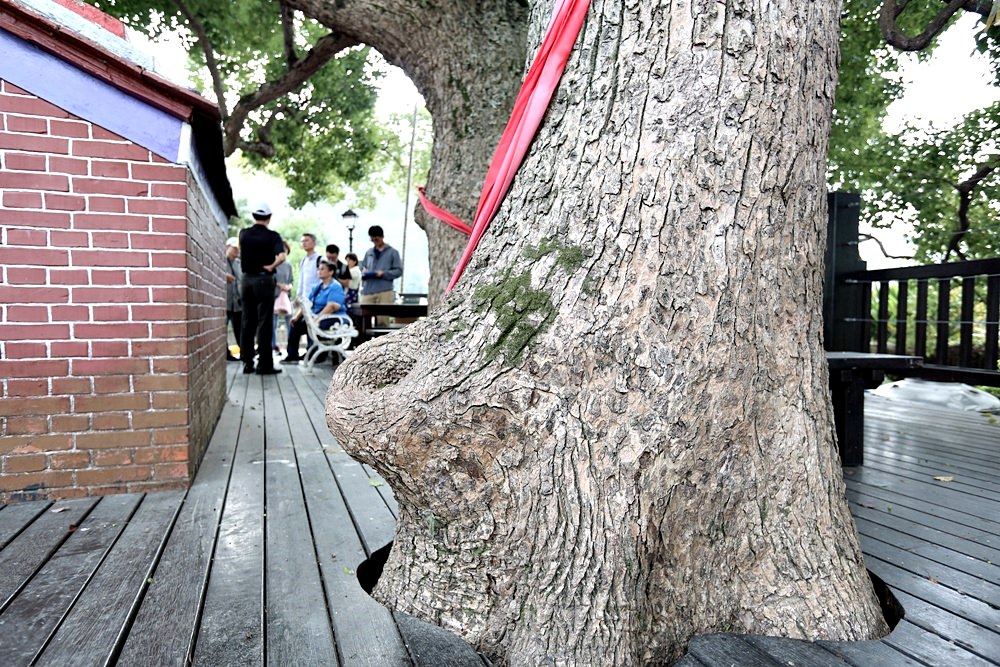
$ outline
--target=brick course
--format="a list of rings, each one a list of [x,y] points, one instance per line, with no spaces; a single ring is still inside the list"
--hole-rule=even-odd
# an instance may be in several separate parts
[[[189,171],[0,79],[0,321],[0,502],[182,487],[196,470],[225,399],[225,341],[223,259],[224,232],[211,214],[203,193]]]

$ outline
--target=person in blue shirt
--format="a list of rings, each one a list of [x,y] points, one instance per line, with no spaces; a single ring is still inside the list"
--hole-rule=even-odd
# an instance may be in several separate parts
[[[342,286],[334,277],[335,266],[324,258],[319,261],[318,274],[320,283],[312,288],[309,298],[312,312],[318,316],[336,315],[336,317],[328,317],[320,322],[320,328],[325,330],[338,323],[351,323],[347,312],[346,297]],[[300,339],[308,332],[302,308],[306,306],[302,303],[300,309],[292,319],[292,325],[289,335],[286,356],[283,363],[298,363],[301,359],[299,352]]]

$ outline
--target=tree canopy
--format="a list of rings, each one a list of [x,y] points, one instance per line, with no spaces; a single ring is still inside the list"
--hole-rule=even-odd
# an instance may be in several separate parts
[[[401,157],[407,152],[399,131],[405,125],[398,118],[396,131],[378,126],[373,117],[376,71],[358,37],[365,13],[376,9],[363,3],[347,11],[332,3],[261,0],[224,4],[203,0],[90,0],[96,5],[156,38],[168,31],[183,31],[194,69],[209,73],[202,85],[214,89],[224,119],[227,153],[240,149],[249,163],[283,178],[292,191],[292,206],[343,196],[346,183],[360,202],[369,200],[387,184],[405,188]],[[1000,0],[911,0],[845,0],[842,20],[840,80],[829,147],[829,187],[863,192],[866,218],[879,227],[901,220],[914,223],[918,260],[927,261],[995,256],[998,244],[991,220],[997,215],[1000,163],[995,130],[1000,123],[997,105],[978,110],[953,127],[888,132],[882,127],[888,106],[904,92],[898,77],[903,50],[917,51],[922,59],[932,54],[938,36],[963,13],[976,13],[988,24]],[[992,61],[1000,78],[1000,31],[995,27],[979,34],[976,47]],[[497,32],[516,30],[519,22],[497,25]],[[429,11],[407,7],[406,12]]]
[[[912,222],[915,230],[916,260],[929,262],[997,256],[1000,246],[1000,234],[995,223],[1000,196],[1000,152],[996,139],[1000,125],[1000,104],[973,111],[954,127],[923,129],[909,124],[900,131],[888,132],[882,127],[888,108],[903,92],[898,77],[902,48],[921,49],[920,58],[929,58],[937,44],[934,38],[954,23],[960,3],[950,2],[951,11],[944,16],[941,2],[912,2],[890,20],[886,7],[898,9],[896,3],[867,0],[846,0],[842,20],[840,81],[829,150],[829,177],[831,188],[863,192],[864,209],[862,216],[878,228],[900,221]],[[1000,41],[995,28],[978,34],[976,46],[993,64],[1000,82]],[[919,41],[906,35],[923,35]]]
[[[351,38],[330,30],[272,0],[249,0],[233,3],[220,3],[209,0],[96,0],[91,3],[155,39],[172,32],[182,36],[194,71],[202,76],[195,84],[203,92],[210,89],[217,99],[224,126],[224,143],[227,156],[239,150],[251,166],[279,175],[292,191],[291,205],[298,207],[307,203],[341,196],[344,185],[358,183],[381,166],[394,138],[375,121],[374,108],[377,93],[374,84],[379,72],[368,63],[370,50]]]

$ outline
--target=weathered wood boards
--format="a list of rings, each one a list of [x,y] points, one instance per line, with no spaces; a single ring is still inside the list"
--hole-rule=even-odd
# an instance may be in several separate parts
[[[359,564],[392,539],[397,509],[389,486],[373,471],[347,457],[326,430],[323,400],[330,367],[313,376],[292,370],[278,377],[234,376],[227,404],[195,483],[188,493],[131,494],[51,503],[37,501],[0,508],[0,665],[52,664],[183,665],[285,665],[483,665],[479,656],[456,637],[406,616],[392,614],[362,591],[355,576]],[[913,407],[869,396],[865,466],[847,472],[847,490],[869,568],[892,586],[907,615],[888,638],[873,642],[801,642],[780,638],[710,635],[697,638],[681,664],[691,667],[738,664],[835,666],[1000,665],[1000,426],[984,417]]]

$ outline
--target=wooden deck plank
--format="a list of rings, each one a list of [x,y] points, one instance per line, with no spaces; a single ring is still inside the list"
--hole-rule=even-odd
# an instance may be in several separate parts
[[[392,498],[391,505],[396,506],[391,490],[383,480],[349,457],[339,446],[326,447],[326,455],[347,503],[353,502],[353,508],[349,507],[356,531],[360,533],[369,556],[390,541],[395,528],[395,517],[386,498]],[[393,617],[414,664],[429,667],[444,664],[460,667],[481,667],[482,659],[468,644],[451,633],[409,616],[396,613]],[[314,422],[316,432],[326,432],[323,405],[330,377],[305,376],[316,403],[305,400],[303,404],[315,407],[310,412],[320,423]],[[359,508],[373,508],[378,524],[358,524],[358,518],[367,516]],[[378,529],[384,531],[380,537]],[[374,488],[378,495],[372,493]]]
[[[866,457],[869,453],[885,464],[898,461],[913,465],[921,465],[926,468],[953,471],[971,481],[996,482],[993,475],[994,469],[988,463],[978,458],[961,457],[952,452],[941,451],[934,441],[923,444],[908,440],[904,442],[889,444],[882,442],[866,448]]]
[[[393,667],[410,664],[410,659],[390,612],[361,589],[356,576],[356,567],[367,557],[323,450],[323,441],[329,439],[328,435],[320,436],[319,427],[325,432],[325,421],[315,422],[316,414],[307,413],[303,398],[309,398],[309,408],[316,410],[315,396],[299,375],[293,374],[289,379],[282,379],[283,392],[286,385],[295,390],[298,402],[285,401],[290,424],[297,425],[294,438],[306,504],[312,526],[315,549],[321,570],[341,662],[346,665],[362,665],[366,667]]]
[[[276,388],[265,393],[266,471],[265,483],[267,516],[265,524],[266,550],[265,578],[267,609],[267,624],[266,663],[275,667],[291,665],[338,665],[337,653],[322,585],[299,473],[300,464],[297,458],[290,426],[295,425],[296,437],[303,437],[302,425],[292,418],[299,398],[285,377],[276,378]]]
[[[98,502],[96,498],[80,499],[61,501],[54,504],[22,531],[0,551],[0,610],[6,608],[17,593],[70,535],[74,529],[87,515]]]
[[[891,581],[894,593],[903,592],[970,622],[978,624],[988,629],[1000,627],[1000,611],[991,607],[989,604],[943,585],[924,576],[920,576],[905,569],[866,553],[866,564],[868,569],[884,580]]]
[[[877,469],[855,469],[853,475],[848,478],[849,487],[891,501],[893,505],[917,508],[929,515],[974,528],[990,531],[1000,531],[1000,524],[996,519],[1000,514],[1000,502],[990,502],[979,499],[970,499],[940,484],[936,485],[915,482]]]
[[[395,612],[393,615],[403,636],[412,657],[415,667],[439,667],[443,665],[450,667],[484,667],[487,663],[467,644],[454,635],[437,626],[432,625],[401,612]]]
[[[954,409],[920,403],[891,400],[869,393],[866,397],[866,413],[877,413],[877,422],[871,425],[872,432],[877,436],[872,442],[877,442],[883,438],[892,439],[897,436],[924,442],[933,442],[940,439],[935,434],[942,432],[964,433],[970,436],[970,441],[956,441],[942,440],[936,444],[945,451],[952,451],[961,456],[974,455],[995,458],[996,452],[984,443],[995,437],[1000,424],[990,421],[996,417],[988,414]],[[870,428],[866,421],[866,431]]]
[[[758,648],[777,660],[781,665],[807,665],[811,667],[844,667],[845,660],[818,643],[784,638],[760,636],[751,636],[745,638],[747,642]]]
[[[936,667],[990,667],[994,664],[969,651],[958,642],[952,641],[935,632],[903,620],[884,641],[886,645],[891,646],[906,655],[925,664]],[[996,647],[994,643],[994,656]]]
[[[928,663],[918,661],[899,651],[894,647],[880,640],[858,642],[820,641],[816,643],[842,658],[846,663],[855,667],[919,667]]]
[[[879,491],[866,488],[864,493],[857,491],[855,485],[849,484],[847,494],[853,512],[864,518],[894,529],[903,534],[942,545],[969,556],[974,556],[986,561],[1000,562],[997,545],[1000,537],[976,526],[967,526],[945,517],[938,517],[928,513],[939,508],[929,503],[908,507],[897,503],[895,497],[890,494],[868,495]],[[919,542],[908,539],[914,546]]]
[[[152,577],[152,581],[118,660],[118,666],[145,667],[149,665],[182,667],[192,656],[209,571],[217,537],[220,517],[225,503],[246,395],[246,385],[242,385],[229,395],[195,480],[185,497],[176,523]]]
[[[986,660],[995,664],[1000,658],[1000,636],[994,627],[992,631],[897,589],[893,589],[895,595],[906,611],[906,617],[885,641],[914,657],[921,657],[918,651],[923,650],[938,652],[943,644],[955,647],[954,651],[948,649],[949,653],[968,661],[954,660],[947,662],[932,662],[929,664],[951,664],[960,665],[976,663]],[[921,641],[910,641],[905,633],[896,633],[903,627],[906,622],[924,630],[929,634]],[[941,638],[940,642],[928,635],[934,635]]]
[[[940,437],[924,434],[903,434],[899,433],[888,439],[878,440],[872,437],[870,448],[866,448],[881,458],[885,458],[930,466],[938,465],[966,471],[971,477],[988,481],[992,479],[989,473],[997,463],[990,460],[992,452],[971,451],[967,449],[957,448],[953,445],[946,448],[942,445]],[[996,437],[1000,440],[1000,431]]]
[[[688,647],[688,652],[705,665],[712,667],[731,667],[736,664],[742,667],[781,667],[782,663],[759,648],[748,642],[746,637],[729,634],[700,635],[692,639]]]
[[[35,664],[61,666],[72,664],[105,664],[114,659],[147,585],[149,575],[175,517],[183,496],[181,492],[161,492],[146,495],[115,543],[54,633]]]
[[[977,559],[970,558],[959,552],[931,543],[918,543],[909,547],[902,547],[904,533],[858,518],[857,523],[864,553],[893,563],[919,575],[932,577],[947,586],[1000,608],[1000,586],[995,582],[1000,578],[999,565]]]
[[[361,537],[367,554],[369,555],[392,541],[395,531],[395,517],[385,503],[376,486],[384,483],[369,477],[360,463],[353,459],[338,446],[326,448],[326,454],[343,495],[354,523]],[[308,413],[315,415],[325,415],[325,405],[319,398],[325,394],[324,381],[316,375],[304,376],[313,388],[313,397],[303,396]]]
[[[130,517],[142,499],[142,494],[123,494],[104,497],[21,592],[0,615],[0,662],[9,665],[27,665],[40,650],[127,524]]]
[[[942,488],[954,494],[958,494],[970,500],[979,500],[989,503],[997,503],[997,499],[1000,495],[1000,484],[976,479],[951,469],[946,469],[942,466],[929,466],[909,463],[901,458],[890,459],[886,457],[874,456],[870,462],[866,457],[866,470],[876,470],[937,488]],[[935,479],[941,477],[952,479]]]
[[[956,488],[947,483],[917,478],[908,474],[905,470],[896,471],[880,466],[876,463],[857,470],[853,480],[859,483],[873,485],[894,492],[904,499],[921,500],[929,500],[940,508],[950,510],[963,517],[964,522],[978,524],[980,520],[994,523],[1000,516],[1000,500],[966,493],[964,489]]]
[[[35,519],[45,511],[51,505],[51,501],[31,501],[7,505],[0,505],[0,551]]]
[[[264,660],[263,541],[264,523],[264,384],[260,375],[240,376],[248,385],[228,493],[222,514],[194,652],[193,665],[239,665],[249,667],[262,665]]]

